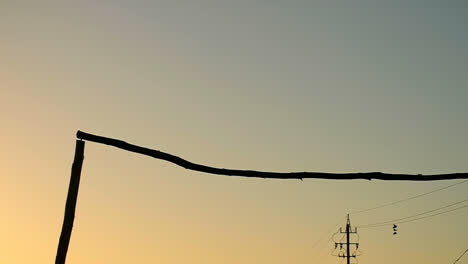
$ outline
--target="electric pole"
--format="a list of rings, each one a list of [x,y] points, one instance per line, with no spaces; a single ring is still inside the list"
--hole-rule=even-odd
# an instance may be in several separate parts
[[[346,234],[346,243],[342,242],[335,242],[335,250],[339,244],[340,248],[341,249],[343,249],[343,245],[346,245],[346,254],[342,253],[341,250],[338,255],[338,257],[347,259],[347,264],[351,264],[351,258],[356,258],[356,254],[352,254],[350,253],[350,249],[351,245],[355,245],[356,247],[356,251],[359,247],[359,243],[355,242],[350,242],[350,235],[355,234],[357,234],[357,228],[356,228],[352,231],[349,217],[349,213],[347,216],[346,230],[343,232],[341,227],[340,229],[340,233],[342,234]]]

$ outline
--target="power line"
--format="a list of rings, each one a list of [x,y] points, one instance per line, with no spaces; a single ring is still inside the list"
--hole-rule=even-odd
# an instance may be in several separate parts
[[[467,248],[458,259],[457,257],[457,261],[456,259],[455,262],[453,264],[457,263],[465,254],[466,252],[467,254],[468,250]]]
[[[468,205],[463,206],[459,207],[453,209],[429,215],[417,218],[404,221],[396,222],[391,224],[399,224],[406,223],[419,220],[447,213],[458,210],[468,207]],[[359,227],[361,228],[370,228],[381,227],[390,225],[390,223],[384,223],[386,224],[375,225],[367,226],[369,225],[363,226]]]
[[[380,205],[380,206],[373,207],[357,211],[353,212],[350,213],[352,214],[357,214],[370,211],[373,210],[378,209],[396,204],[408,201],[414,199],[430,194],[443,190],[447,189],[454,186],[468,182],[468,180],[466,180],[453,184],[440,188],[424,193],[410,197],[392,202]]]
[[[325,233],[315,242],[311,248],[312,249],[313,249],[318,246],[321,241],[325,238],[339,225],[340,225],[343,220],[343,218],[341,217],[339,217],[339,221],[332,227],[325,232],[327,233]],[[332,238],[328,239],[331,240],[331,239]]]
[[[466,199],[461,201],[460,201],[444,206],[426,211],[416,214],[405,217],[400,218],[386,221],[378,222],[375,223],[358,226],[359,227],[361,228],[370,226],[379,225],[383,225],[393,223],[410,218],[416,217],[422,215],[437,211],[456,205],[464,202],[468,201],[468,199]]]
[[[448,210],[441,212],[425,216],[409,220],[399,222],[395,223],[398,224],[410,222],[422,219],[428,218],[439,215],[447,213],[458,210],[468,207],[468,205],[463,206],[459,207],[449,210]],[[387,223],[386,225],[388,225]]]
[[[315,242],[311,248],[312,249],[316,248],[323,240],[326,237],[339,225],[341,224],[346,217],[343,220],[343,217],[339,217],[339,220],[334,226],[327,230],[327,232],[323,235]],[[317,257],[315,257],[314,262],[320,263],[325,254],[325,252],[323,252]],[[329,243],[333,238],[336,233],[335,233],[331,236],[330,236],[326,243]],[[320,248],[322,248],[327,244],[325,244]]]
[[[314,259],[312,260],[315,260],[311,262],[317,263],[321,263],[323,258],[324,258],[326,252],[327,254],[327,251],[326,251],[321,251],[323,252]],[[333,236],[339,232],[334,233],[329,239],[328,239],[326,243],[330,243],[328,242],[332,241]],[[322,246],[322,250],[326,245],[328,244],[324,244],[324,246]]]

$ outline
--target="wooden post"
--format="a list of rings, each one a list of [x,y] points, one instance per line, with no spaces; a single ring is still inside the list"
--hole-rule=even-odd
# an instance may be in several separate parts
[[[84,150],[85,142],[81,140],[76,140],[76,144],[74,160],[72,167],[70,180],[67,198],[66,202],[64,219],[61,233],[59,241],[55,264],[65,264],[66,257],[72,231],[74,221],[76,204],[77,200],[78,193],[83,160],[84,158]]]
[[[77,134],[78,139],[89,141],[112,146],[128,151],[152,157],[158,159],[170,162],[186,169],[213,174],[229,176],[254,177],[276,179],[304,179],[308,178],[323,179],[344,180],[363,179],[370,180],[374,179],[392,181],[432,181],[445,180],[468,179],[468,172],[458,173],[424,175],[420,174],[397,174],[377,172],[337,173],[315,172],[273,172],[246,170],[230,169],[211,167],[206,165],[194,163],[174,155],[160,151],[131,144],[121,140],[100,136],[78,131]]]

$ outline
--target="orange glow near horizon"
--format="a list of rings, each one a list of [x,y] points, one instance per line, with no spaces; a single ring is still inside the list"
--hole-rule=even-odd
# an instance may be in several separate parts
[[[468,127],[466,62],[468,42],[463,8],[390,8],[370,7],[361,0],[352,9],[345,4],[288,2],[268,3],[221,2],[209,5],[134,2],[126,3],[30,3],[26,6],[10,1],[0,4],[1,25],[0,46],[0,119],[2,123],[0,161],[0,264],[53,263],[60,234],[77,130],[125,140],[131,143],[168,152],[198,163],[219,167],[275,171],[308,171],[341,172],[376,171],[426,174],[467,171]],[[402,199],[451,184],[457,181],[414,182],[296,180],[269,180],[209,175],[185,170],[166,162],[87,142],[75,221],[66,264],[88,263],[178,263],[332,264],[341,261],[330,254],[335,245],[329,238],[344,222],[346,213]],[[400,225],[398,235],[393,235],[391,227],[360,229],[360,263],[402,264],[423,263],[451,263],[468,245],[468,209],[459,211]],[[396,205],[350,216],[354,226],[407,216],[466,199],[468,183]],[[333,229],[339,218],[344,221]]]

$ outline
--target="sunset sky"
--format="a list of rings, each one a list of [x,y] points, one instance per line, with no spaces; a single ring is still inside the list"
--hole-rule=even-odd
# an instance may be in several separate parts
[[[24,1],[2,0],[0,4],[0,203],[0,264],[54,263],[61,228],[77,130],[121,139],[131,143],[168,152],[195,162],[219,167],[276,171],[435,173],[468,172],[468,4],[464,1],[401,0],[307,1],[291,0],[251,1]],[[335,245],[328,239],[340,226],[344,227],[346,214],[350,213],[353,226],[401,218],[468,199],[468,182],[406,202],[359,214],[353,212],[406,198],[462,181],[414,182],[304,180],[270,180],[210,175],[185,170],[172,164],[87,141],[74,227],[66,264],[124,263],[205,264],[338,264],[341,260],[330,255]],[[360,229],[360,264],[429,264],[452,263],[468,246],[468,208],[400,225],[396,236],[389,227]],[[458,264],[468,263],[467,255]]]

